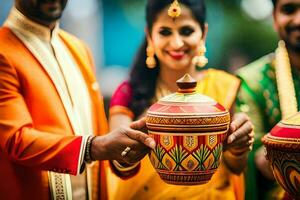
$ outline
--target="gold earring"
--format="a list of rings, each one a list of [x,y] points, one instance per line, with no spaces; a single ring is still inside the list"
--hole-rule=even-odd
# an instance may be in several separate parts
[[[152,69],[156,67],[156,61],[154,57],[155,53],[154,54],[154,50],[152,46],[153,45],[149,45],[149,43],[146,49],[147,58],[146,59],[146,64],[148,68]]]
[[[197,67],[201,67],[201,68],[205,66],[208,62],[208,60],[205,56],[206,48],[203,41],[201,41],[201,43],[200,47],[198,51],[198,55],[193,58],[192,63]]]

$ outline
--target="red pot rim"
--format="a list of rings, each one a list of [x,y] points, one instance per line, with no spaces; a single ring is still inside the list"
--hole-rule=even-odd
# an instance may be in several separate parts
[[[271,130],[270,134],[275,137],[285,138],[289,138],[300,139],[300,126],[295,125],[285,124],[281,122],[280,122]]]

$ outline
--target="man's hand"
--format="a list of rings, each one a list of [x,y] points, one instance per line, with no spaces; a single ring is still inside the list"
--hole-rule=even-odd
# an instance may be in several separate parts
[[[261,146],[255,153],[255,163],[257,168],[264,176],[270,180],[275,180],[269,161],[266,159],[265,154],[264,146]]]
[[[99,136],[93,139],[91,147],[91,155],[92,159],[97,160],[116,160],[120,162],[124,162],[130,164],[136,163],[144,157],[150,150],[155,148],[155,141],[150,137],[146,134],[138,130],[145,130],[145,120],[141,118],[141,120],[134,122],[128,127],[122,127],[114,130],[108,134],[103,136]],[[126,149],[127,153],[122,153]]]

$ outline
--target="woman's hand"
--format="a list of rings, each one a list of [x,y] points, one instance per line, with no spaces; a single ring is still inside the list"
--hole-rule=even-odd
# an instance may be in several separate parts
[[[240,155],[245,153],[251,151],[253,147],[254,139],[253,125],[250,120],[248,116],[244,113],[238,113],[234,114],[232,122],[230,123],[228,137],[224,144],[224,150],[229,150],[232,154],[236,155]]]

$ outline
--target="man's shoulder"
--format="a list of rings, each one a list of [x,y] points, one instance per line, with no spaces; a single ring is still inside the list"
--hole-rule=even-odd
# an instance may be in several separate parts
[[[269,54],[243,67],[237,71],[238,78],[239,77],[242,81],[242,88],[247,88],[247,90],[251,90],[255,93],[257,94],[263,91],[265,87],[266,83],[266,77],[270,75],[270,72],[274,73],[273,70],[272,63],[274,59],[274,54]]]
[[[8,27],[4,26],[3,26],[1,27],[0,28],[0,34],[3,35],[11,34],[12,33],[10,29]]]
[[[19,51],[21,49],[25,49],[25,47],[24,45],[18,37],[7,27],[0,27],[0,54],[3,56],[8,57],[12,56],[13,57],[17,55],[15,51]]]
[[[245,66],[239,69],[236,73],[239,77],[247,79],[247,77],[249,77],[253,78],[252,75],[254,76],[263,73],[266,69],[266,68],[270,67],[271,62],[272,63],[274,56],[272,53],[267,55],[266,55]]]
[[[0,45],[4,45],[17,39],[17,38],[9,28],[7,27],[2,26],[1,28],[0,26]]]

